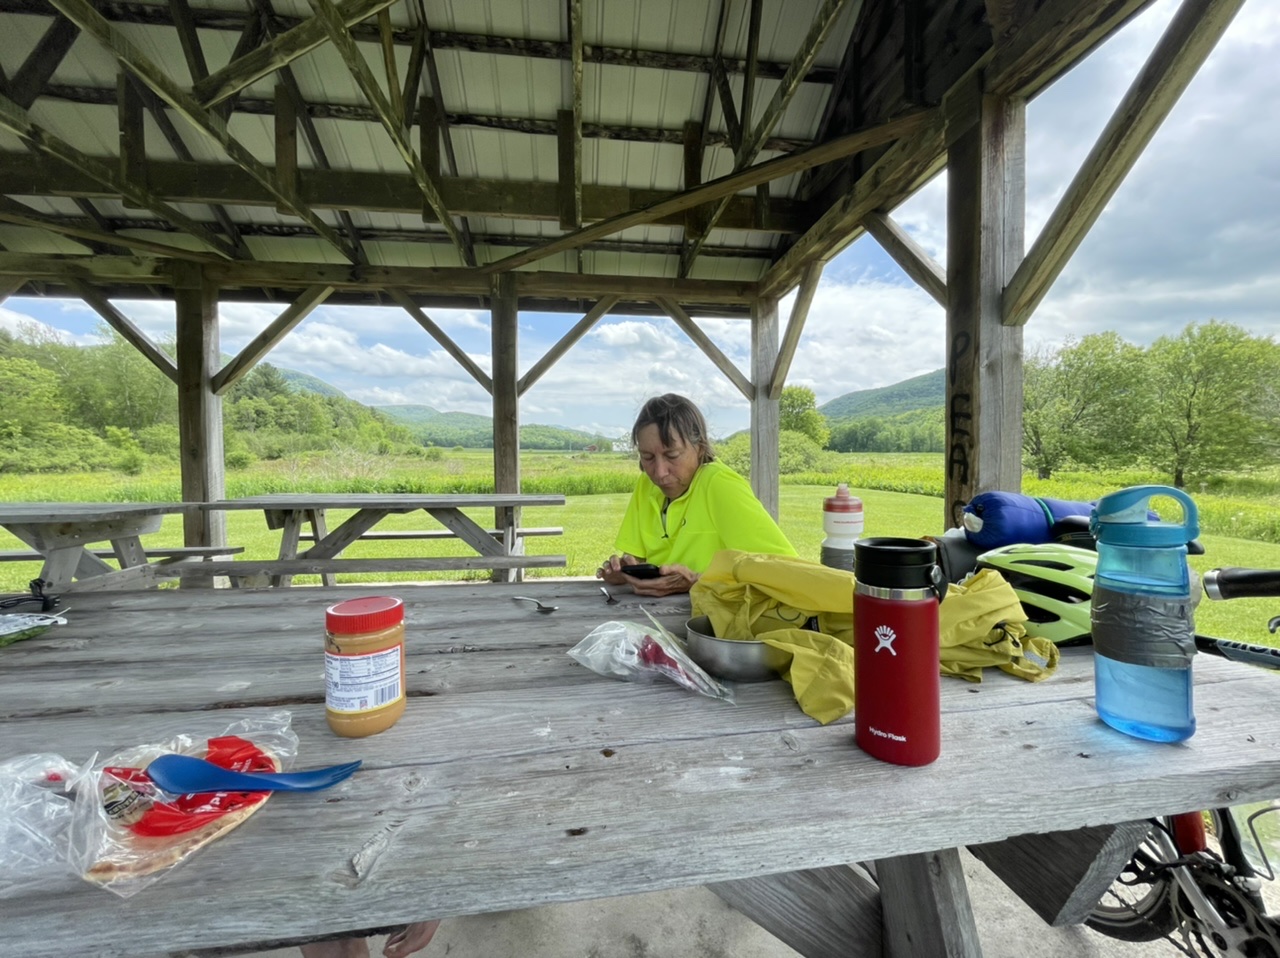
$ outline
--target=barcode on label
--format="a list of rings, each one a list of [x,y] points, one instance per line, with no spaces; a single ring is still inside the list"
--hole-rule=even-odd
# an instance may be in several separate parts
[[[375,706],[380,706],[398,699],[400,694],[400,686],[398,681],[393,684],[376,690],[375,699]]]

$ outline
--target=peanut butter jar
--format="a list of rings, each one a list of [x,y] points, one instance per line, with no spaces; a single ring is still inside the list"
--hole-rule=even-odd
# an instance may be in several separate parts
[[[346,600],[326,609],[325,670],[326,718],[333,733],[346,737],[365,737],[390,728],[403,715],[406,705],[404,674],[404,605],[398,597],[373,596]]]

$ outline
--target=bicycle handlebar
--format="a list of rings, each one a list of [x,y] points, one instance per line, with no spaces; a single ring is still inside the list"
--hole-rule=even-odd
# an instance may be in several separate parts
[[[1269,570],[1226,567],[1207,571],[1203,577],[1203,589],[1210,599],[1219,600],[1256,597],[1280,597],[1280,570]]]

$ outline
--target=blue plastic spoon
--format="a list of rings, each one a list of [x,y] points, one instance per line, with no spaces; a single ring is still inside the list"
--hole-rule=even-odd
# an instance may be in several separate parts
[[[229,770],[200,758],[177,754],[166,754],[154,759],[145,772],[160,789],[171,794],[185,794],[227,791],[291,791],[306,792],[326,789],[346,779],[360,767],[361,761],[293,773],[241,772]]]

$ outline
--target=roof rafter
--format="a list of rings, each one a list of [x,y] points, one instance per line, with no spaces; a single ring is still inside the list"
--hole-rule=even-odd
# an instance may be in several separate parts
[[[19,137],[31,148],[70,166],[107,188],[109,193],[118,195],[163,217],[229,259],[236,259],[237,251],[223,239],[161,200],[145,189],[122,179],[111,166],[81,152],[33,122],[26,112],[10,99],[0,95],[0,128],[7,129]]]
[[[301,125],[316,166],[326,171],[332,168],[309,111],[292,70],[289,66],[283,66],[278,70],[280,83],[284,87],[288,100],[293,104],[293,115]],[[347,208],[337,208],[337,215],[345,233],[352,246],[356,256],[355,263],[367,264],[369,260],[360,234]],[[273,13],[271,0],[252,0],[264,36],[271,37],[276,35],[275,23],[277,19]],[[244,102],[237,97],[238,106]]]
[[[735,171],[748,167],[758,155],[766,138],[783,114],[800,85],[801,79],[809,70],[836,21],[848,3],[853,2],[860,8],[864,0],[823,0],[822,6],[817,13],[801,46],[756,126],[748,126],[749,120],[744,118],[742,140],[735,153]],[[707,221],[704,234],[691,243],[680,264],[680,275],[688,275],[697,256],[710,231],[715,227],[727,204],[727,196],[721,198],[713,208]]]
[[[5,196],[0,196],[0,220],[16,225],[45,230],[87,242],[199,262],[217,262],[221,257],[119,234],[110,229],[92,229],[43,214]],[[91,219],[101,215],[86,203],[86,213]]]
[[[25,109],[29,109],[70,50],[80,31],[76,25],[59,14],[54,19],[9,83],[8,96]]]
[[[67,279],[67,284],[114,329],[150,361],[161,372],[174,383],[178,383],[178,370],[175,361],[154,343],[147,335],[111,304],[107,298],[91,285],[75,278]]]
[[[408,174],[320,169],[298,169],[297,188],[301,201],[316,209],[344,209],[355,206],[369,211],[413,214],[422,211],[421,194]],[[192,163],[153,160],[147,164],[146,181],[152,194],[172,202],[211,203],[251,206],[276,206],[276,199],[241,168],[229,163]],[[525,220],[557,220],[559,211],[556,182],[480,180],[449,177],[441,182],[443,197],[455,214],[483,215]],[[0,176],[10,193],[95,197],[110,197],[113,191],[75,169],[51,166],[25,154],[0,152]],[[801,203],[772,198],[764,209],[750,196],[733,196],[722,222],[725,228],[768,233],[800,233],[810,222]],[[636,204],[644,206],[670,198],[670,192],[584,184],[584,219],[600,221],[620,206]],[[684,212],[661,215],[652,222],[658,225],[683,226]]]
[[[95,10],[88,0],[48,0],[62,13],[105,46],[129,72],[151,89],[206,136],[220,145],[231,159],[240,166],[284,205],[350,260],[355,261],[355,254],[336,232],[310,210],[293,202],[278,191],[270,171],[253,156],[251,152],[229,133],[226,122],[219,116],[205,109],[183,90]]]
[[[229,63],[194,85],[192,91],[194,98],[204,107],[210,107],[232,96],[251,84],[320,46],[329,38],[323,21],[312,17],[281,33],[267,43]],[[397,0],[349,0],[337,9],[344,26],[350,26],[368,18]]]
[[[457,176],[458,166],[448,116],[445,110],[444,98],[435,56],[430,41],[430,34],[423,0],[417,0],[420,30],[422,58],[422,65],[426,68],[432,91],[432,99],[435,105],[440,137],[444,150],[444,155],[449,176]],[[459,218],[459,228],[464,244],[464,262],[475,263],[474,243],[468,219],[465,215]]]
[[[446,206],[441,198],[437,182],[430,176],[410,144],[404,130],[372,73],[366,61],[347,31],[342,15],[330,0],[307,0],[357,83],[374,110],[429,206],[434,212],[465,263],[467,250]],[[474,256],[467,266],[476,266]]]
[[[707,201],[723,199],[736,192],[909,135],[930,122],[936,110],[917,110],[866,130],[855,132],[812,148],[755,165],[672,195],[648,206],[615,216],[497,261],[482,268],[481,272],[490,273],[513,269],[634,226],[651,223],[668,214],[679,213]]]

